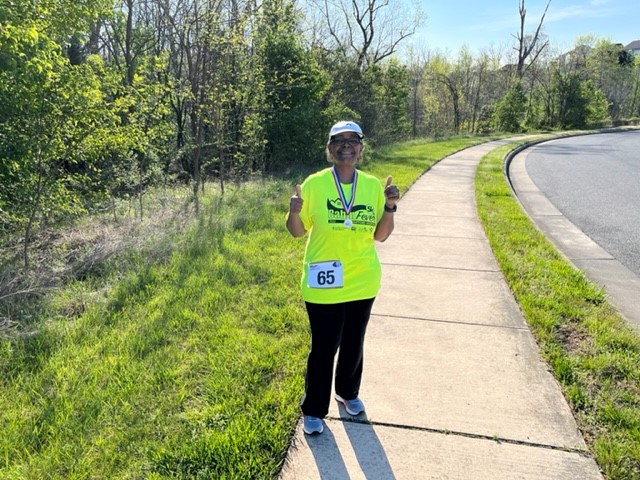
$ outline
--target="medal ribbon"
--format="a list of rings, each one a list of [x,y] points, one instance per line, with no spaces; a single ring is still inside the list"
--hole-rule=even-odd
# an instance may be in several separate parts
[[[346,202],[344,192],[335,168],[336,167],[332,167],[332,172],[335,184],[344,210],[347,217],[349,215],[354,204],[355,196],[357,185],[357,179],[358,177],[357,170],[354,171],[354,175],[353,180],[351,186],[351,197],[349,203]]]

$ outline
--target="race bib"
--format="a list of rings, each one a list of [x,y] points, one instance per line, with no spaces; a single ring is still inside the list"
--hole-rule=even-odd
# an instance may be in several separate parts
[[[309,263],[308,268],[308,287],[325,289],[330,288],[343,288],[343,266],[341,262],[336,260],[337,261],[332,261]]]

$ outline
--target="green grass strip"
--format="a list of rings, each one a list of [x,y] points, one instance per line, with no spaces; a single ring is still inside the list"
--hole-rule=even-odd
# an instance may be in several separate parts
[[[494,150],[482,159],[476,175],[476,198],[480,217],[494,253],[510,287],[539,344],[542,354],[551,367],[573,410],[586,441],[603,473],[610,479],[640,479],[640,338],[607,301],[605,293],[571,265],[532,223],[512,193],[503,173],[504,159],[515,144]]]

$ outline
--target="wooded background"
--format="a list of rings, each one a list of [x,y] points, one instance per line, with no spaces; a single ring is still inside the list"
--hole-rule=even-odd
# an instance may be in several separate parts
[[[289,170],[293,166],[322,162],[327,129],[336,120],[353,119],[360,122],[372,147],[411,138],[549,129],[589,128],[637,121],[640,116],[640,63],[619,44],[587,36],[578,39],[572,52],[555,52],[543,32],[544,14],[535,33],[524,32],[525,2],[520,0],[520,25],[514,25],[513,49],[506,52],[489,51],[474,55],[465,47],[453,59],[436,52],[399,51],[422,21],[422,13],[398,0],[309,0],[305,3],[283,0],[44,0],[40,1],[4,0],[0,5],[0,235],[19,235],[26,244],[38,228],[91,212],[115,210],[115,199],[140,198],[150,186],[178,182],[191,184],[195,202],[206,179],[224,182]]]

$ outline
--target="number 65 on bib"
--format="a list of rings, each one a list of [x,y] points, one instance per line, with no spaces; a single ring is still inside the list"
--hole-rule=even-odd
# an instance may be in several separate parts
[[[332,288],[339,288],[343,287],[343,266],[341,262],[337,260],[331,261],[309,263],[308,268],[308,286],[311,288],[319,288],[323,289]]]

